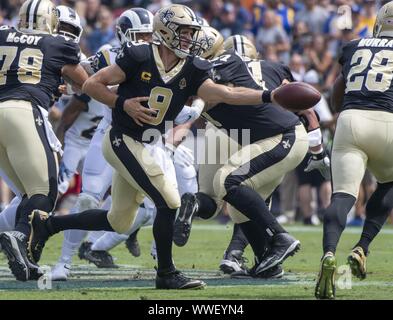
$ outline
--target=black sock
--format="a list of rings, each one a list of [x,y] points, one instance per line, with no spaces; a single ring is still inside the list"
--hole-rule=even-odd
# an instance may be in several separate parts
[[[367,204],[366,209],[366,219],[364,224],[362,233],[361,237],[359,241],[355,246],[360,246],[367,255],[368,249],[370,244],[379,232],[383,226],[387,219],[391,209],[393,206],[393,192],[392,194],[393,187],[393,183],[387,183],[385,184],[378,184],[377,188],[370,198]]]
[[[209,196],[203,193],[200,192],[196,193],[196,194],[198,205],[198,211],[196,215],[201,218],[204,219],[208,219],[212,217],[215,213],[217,209],[217,205],[215,201]]]
[[[29,237],[31,229],[29,222],[29,216],[32,212],[32,211],[36,209],[44,211],[50,213],[53,209],[54,205],[54,201],[50,197],[40,194],[36,194],[31,197],[23,200],[17,209],[17,215],[19,215],[18,219],[15,226],[15,230],[21,232]]]
[[[249,221],[239,224],[239,225],[252,248],[255,256],[259,259],[262,258],[262,257],[265,252],[267,243],[266,244],[266,240],[261,231],[261,229],[255,222],[251,221]]]
[[[176,270],[172,259],[172,248],[173,230],[173,226],[176,214],[177,209],[162,208],[158,208],[157,211],[156,217],[153,224],[153,233],[156,245],[157,253],[157,257],[158,267],[157,272],[159,275]]]
[[[332,197],[331,203],[325,211],[323,225],[323,246],[324,254],[329,251],[335,253],[338,242],[346,224],[347,215],[357,199],[353,196],[348,194],[342,193],[335,193]]]
[[[246,186],[238,185],[240,186],[235,186],[229,189],[224,199],[226,201],[243,214],[251,220],[260,225],[263,229],[264,234],[271,238],[276,234],[286,232],[271,213],[266,205],[265,201],[262,198],[256,191]]]
[[[48,220],[47,224],[49,231],[53,234],[64,230],[73,229],[85,230],[98,231],[114,231],[109,222],[107,218],[108,211],[99,209],[90,209],[92,210],[87,210],[80,213],[66,215],[64,216],[51,216]]]
[[[241,228],[240,224],[235,224],[233,230],[233,232],[231,240],[225,252],[229,252],[235,250],[241,250],[243,253],[248,244],[248,241]]]
[[[136,230],[131,234],[130,233],[129,239],[136,239],[137,235],[140,230],[140,228]]]

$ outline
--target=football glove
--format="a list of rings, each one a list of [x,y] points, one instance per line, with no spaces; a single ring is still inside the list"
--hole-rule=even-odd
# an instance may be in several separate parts
[[[319,170],[321,174],[326,180],[330,180],[331,179],[330,168],[330,160],[328,154],[324,151],[326,150],[322,150],[320,153],[312,154],[310,158],[309,159],[308,164],[304,171],[309,172],[315,169]]]

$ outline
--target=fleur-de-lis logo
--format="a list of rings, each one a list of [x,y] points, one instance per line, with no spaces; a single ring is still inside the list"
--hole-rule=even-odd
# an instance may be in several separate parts
[[[175,15],[174,12],[168,9],[164,11],[160,14],[160,19],[162,22],[162,23],[166,25],[168,23],[169,23],[174,16]]]
[[[285,140],[287,141],[282,141],[283,148],[286,149],[291,148],[291,144],[290,144],[289,140]]]
[[[40,126],[43,124],[43,120],[39,117],[38,116],[35,120],[35,121],[39,127]]]
[[[117,147],[119,147],[121,143],[122,140],[116,136],[114,140],[112,142],[113,145]]]

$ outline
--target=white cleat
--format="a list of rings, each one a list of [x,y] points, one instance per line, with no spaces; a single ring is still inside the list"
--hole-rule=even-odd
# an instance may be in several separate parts
[[[66,281],[69,276],[70,276],[71,266],[70,264],[62,263],[58,263],[52,268],[51,273],[51,280],[54,281]]]

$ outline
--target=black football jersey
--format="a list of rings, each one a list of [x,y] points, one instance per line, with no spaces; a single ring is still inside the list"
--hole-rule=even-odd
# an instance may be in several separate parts
[[[221,103],[214,107],[202,115],[217,126],[226,129],[229,134],[229,129],[237,129],[239,134],[244,130],[249,129],[250,137],[250,141],[244,140],[242,144],[250,143],[276,135],[288,131],[300,122],[297,116],[281,107],[271,103],[267,103],[253,106],[249,105],[230,105]],[[261,60],[244,60],[236,53],[228,51],[213,61],[212,77],[215,82],[232,86],[240,86],[255,89],[266,89],[271,90],[276,88],[286,79],[293,82],[293,77],[288,67],[280,64]],[[243,140],[239,136],[239,143]]]
[[[343,104],[343,110],[348,109],[356,109],[375,110],[393,112],[393,87],[392,83],[393,77],[393,39],[381,38],[366,38],[364,39],[358,39],[350,42],[343,47],[341,56],[339,61],[342,66],[342,74],[344,78],[346,86]]]
[[[7,26],[0,27],[0,101],[11,100],[23,100],[30,101],[48,110],[60,83],[61,75],[61,70],[64,65],[71,64],[78,64],[80,56],[79,46],[71,40],[67,40],[62,36],[57,36],[46,34],[30,34],[22,33],[15,29]]]
[[[211,68],[211,64],[206,60],[196,57],[188,57],[179,61],[177,65],[169,71],[165,72],[163,64],[158,53],[158,48],[155,44],[141,43],[126,43],[119,52],[115,63],[123,70],[126,75],[126,81],[120,84],[118,90],[119,95],[127,98],[149,96],[149,101],[144,105],[157,111],[155,119],[152,123],[141,126],[137,125],[132,118],[125,113],[122,108],[115,108],[112,112],[113,119],[112,126],[125,134],[130,136],[139,141],[149,142],[153,139],[156,132],[148,129],[156,129],[161,133],[165,133],[165,121],[173,121],[180,112],[189,97],[196,95],[199,87],[209,76],[208,70]]]

